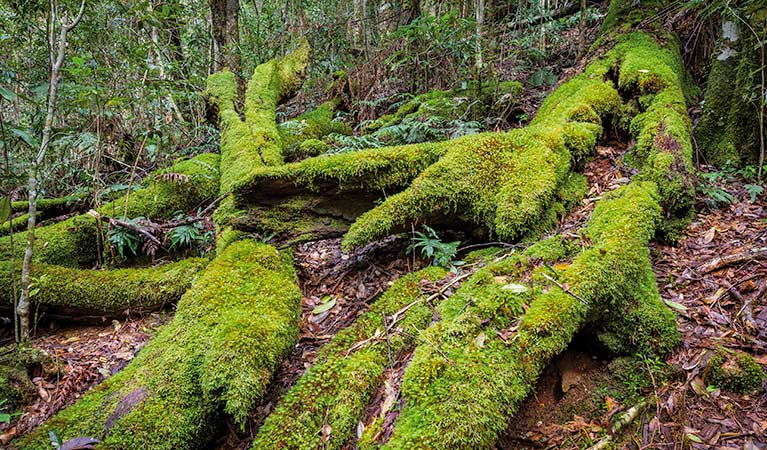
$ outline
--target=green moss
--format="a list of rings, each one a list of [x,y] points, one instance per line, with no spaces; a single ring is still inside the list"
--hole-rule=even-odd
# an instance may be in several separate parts
[[[34,368],[44,376],[57,376],[61,370],[61,365],[59,361],[53,358],[47,353],[27,345],[19,345],[11,348],[0,348],[0,412],[12,413],[15,409],[30,403],[37,397],[37,389],[30,379],[30,374]]]
[[[759,115],[756,107],[759,88],[759,47],[752,32],[741,25],[740,35],[735,42],[724,37],[720,37],[706,84],[702,117],[696,129],[698,144],[707,162],[719,166],[729,163],[736,166],[758,162],[759,152]],[[745,14],[750,18],[748,26],[763,36],[767,30],[767,18],[762,12],[761,16],[757,14]]]
[[[597,140],[602,135],[602,123],[620,109],[621,98],[609,82],[584,75],[575,78],[560,86],[544,103],[529,127],[505,133],[467,136],[449,142],[449,151],[437,162],[421,173],[405,191],[390,197],[378,207],[359,218],[344,238],[346,248],[360,246],[391,233],[403,230],[409,223],[429,217],[460,214],[462,218],[483,226],[502,239],[513,239],[539,230],[547,211],[555,199],[558,188],[567,180],[572,159],[579,160],[592,153]]]
[[[203,154],[194,158],[177,162],[169,168],[153,172],[146,180],[142,188],[104,205],[99,209],[99,213],[112,217],[144,217],[152,219],[172,218],[178,212],[190,212],[215,198],[218,188],[219,171],[218,166],[218,154]],[[36,241],[34,255],[35,262],[73,267],[91,267],[97,259],[97,221],[92,215],[82,214],[54,224],[35,229]],[[1,237],[0,242],[0,258],[8,261],[11,251],[9,237]],[[24,243],[17,237],[14,243],[14,254],[20,258],[24,250]],[[125,214],[127,197],[127,215]]]
[[[681,60],[678,41],[672,36],[666,36],[667,42],[662,46],[649,35],[642,33],[630,33],[616,47],[616,51],[622,54],[619,79],[620,90],[634,91],[646,97],[644,111],[633,118],[629,129],[638,142],[632,156],[640,170],[638,179],[655,182],[659,188],[662,206],[669,221],[658,231],[672,241],[679,232],[681,226],[688,223],[694,207],[695,190],[692,179],[693,157],[690,120],[687,114],[684,88],[686,73]]]
[[[278,127],[288,159],[298,160],[311,156],[317,156],[326,151],[330,146],[319,139],[334,133],[347,135],[351,134],[351,128],[346,124],[340,121],[334,120],[334,102],[328,101],[309,111],[295,118],[282,123]]]
[[[708,373],[706,381],[712,385],[730,391],[745,394],[753,394],[764,390],[764,383],[767,378],[763,368],[754,359],[751,355],[743,352],[730,350],[721,348],[710,359],[708,365]]]
[[[401,355],[414,346],[414,328],[423,329],[432,318],[431,304],[417,303],[408,310],[388,340],[385,335],[383,313],[390,317],[399,310],[424,296],[421,280],[437,281],[447,273],[442,269],[433,267],[403,277],[394,283],[373,305],[370,311],[357,320],[354,325],[342,331],[328,344],[321,349],[317,361],[286,395],[261,428],[252,449],[340,449],[351,439],[373,395],[382,384],[384,373],[388,366],[388,350],[394,356]],[[321,430],[326,423],[332,428],[328,441],[323,440]],[[368,342],[351,352],[352,347],[363,341]],[[397,331],[404,330],[407,334]]]
[[[57,198],[46,198],[38,199],[36,206],[37,213],[36,216],[38,225],[45,220],[54,218],[69,213],[83,206],[85,202],[83,196],[74,195],[72,196]],[[19,214],[8,221],[0,224],[0,236],[4,236],[9,234],[11,229],[17,234],[26,230],[28,215],[27,213],[29,205],[28,201],[17,201],[11,203],[11,212]]]
[[[242,423],[263,394],[273,372],[297,340],[301,295],[290,259],[272,247],[249,240],[242,240],[231,244],[211,263],[180,301],[173,321],[159,330],[156,336],[141,351],[129,366],[88,393],[76,403],[59,413],[33,432],[18,441],[15,447],[30,450],[50,448],[48,432],[54,430],[63,441],[80,435],[101,439],[100,449],[202,449],[211,438],[222,413],[232,416],[237,423]]]
[[[442,320],[424,332],[429,341],[440,343],[440,352],[428,345],[419,346],[406,372],[402,388],[405,404],[390,440],[382,448],[389,449],[489,448],[506,427],[508,418],[529,393],[538,375],[552,357],[566,348],[576,331],[604,309],[619,308],[644,292],[637,288],[645,278],[649,264],[648,244],[660,219],[657,192],[653,183],[633,183],[599,202],[586,229],[593,246],[578,255],[570,265],[558,272],[560,283],[567,283],[571,292],[588,302],[588,306],[544,280],[525,290],[505,288],[507,282],[496,269],[486,268],[474,275],[451,297],[440,305]],[[504,261],[503,266],[510,281],[522,273],[518,261]]]
[[[0,236],[4,236],[10,234],[11,230],[17,234],[22,231],[26,229],[27,224],[29,215],[25,213],[20,215],[0,224]]]
[[[119,315],[127,311],[138,313],[160,309],[165,305],[174,304],[192,284],[197,273],[207,265],[207,259],[191,258],[181,261],[143,269],[86,270],[41,264],[33,265],[31,271],[35,286],[38,291],[33,301],[47,310],[61,313],[74,312],[78,314]],[[13,303],[10,275],[10,262],[0,262],[0,305],[10,308]],[[16,287],[20,286],[19,274],[20,270],[20,262],[14,264],[17,274]]]
[[[220,193],[235,192],[250,181],[257,169],[265,165],[270,166],[279,165],[284,162],[283,145],[276,123],[276,108],[280,100],[290,95],[302,82],[308,60],[309,47],[305,39],[298,48],[280,60],[274,59],[257,66],[245,92],[244,109],[244,122],[235,109],[236,85],[234,75],[226,71],[211,75],[207,81],[206,94],[210,101],[218,107],[221,130],[221,169],[223,174],[220,187]]]
[[[271,185],[275,185],[274,194],[279,196],[283,191],[296,189],[304,191],[319,192],[325,185],[335,185],[340,192],[358,191],[383,192],[401,188],[411,181],[421,172],[446,152],[446,143],[424,143],[418,144],[363,150],[354,152],[310,158],[300,162],[274,167],[262,168],[255,173],[249,184],[245,185],[238,196],[238,200],[246,200],[250,194],[264,195],[265,191],[272,193]]]

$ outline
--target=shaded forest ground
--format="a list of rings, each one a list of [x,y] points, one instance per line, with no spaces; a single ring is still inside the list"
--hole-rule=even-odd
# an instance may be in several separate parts
[[[677,246],[654,244],[652,253],[657,279],[664,300],[674,302],[683,343],[666,359],[672,369],[669,374],[659,361],[648,360],[644,369],[633,375],[620,372],[586,333],[580,335],[565,353],[551,363],[497,448],[581,448],[594,444],[609,426],[610,418],[643,401],[645,405],[621,440],[633,448],[681,448],[686,444],[696,448],[763,448],[767,443],[767,394],[747,396],[707,388],[704,364],[718,345],[751,353],[762,366],[767,366],[767,304],[764,293],[767,288],[767,261],[746,258],[703,275],[700,267],[718,258],[741,255],[744,249],[767,246],[767,202],[758,197],[752,202],[742,179],[730,178],[713,186],[734,195],[735,201],[712,210],[708,194],[699,194],[697,215]],[[342,253],[339,239],[302,244],[295,255],[303,290],[301,342],[279,369],[263,403],[254,411],[244,431],[230,423],[211,447],[220,450],[248,449],[259,426],[285,392],[312,363],[320,346],[366,310],[370,301],[388,287],[394,279],[426,264],[405,255],[407,240],[392,238],[352,253]],[[82,395],[86,390],[123,367],[147,341],[153,329],[168,320],[166,315],[155,315],[97,326],[69,327],[62,325],[40,331],[33,345],[62,358],[68,365],[59,380],[36,379],[40,397],[26,409],[16,426],[3,428],[1,440],[25,432]],[[562,223],[558,231],[567,233],[587,219],[598,196],[628,181],[626,169],[621,162],[622,148],[598,147],[598,156],[583,169],[591,187],[585,200]],[[473,269],[467,267],[432,288],[448,296],[460,283],[460,277]],[[334,303],[326,312],[321,305]]]

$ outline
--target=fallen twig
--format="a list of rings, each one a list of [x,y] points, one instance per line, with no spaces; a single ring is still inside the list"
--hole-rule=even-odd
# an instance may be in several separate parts
[[[541,272],[542,275],[548,280],[556,285],[566,293],[572,296],[581,302],[585,305],[588,305],[588,302],[584,299],[573,292],[567,287],[563,285],[545,273]]]
[[[754,247],[739,253],[717,257],[705,263],[701,264],[698,268],[698,272],[702,274],[707,274],[733,264],[751,260],[758,260],[767,259],[767,247]]]

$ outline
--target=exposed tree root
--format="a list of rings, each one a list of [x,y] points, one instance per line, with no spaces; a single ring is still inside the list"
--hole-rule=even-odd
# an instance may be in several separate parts
[[[240,422],[262,395],[275,369],[297,340],[300,309],[300,297],[291,260],[270,246],[246,240],[232,244],[208,266],[195,284],[181,299],[173,323],[163,327],[127,368],[100,385],[76,403],[58,414],[32,433],[15,443],[16,448],[28,450],[50,448],[48,433],[54,429],[62,440],[80,436],[94,437],[102,441],[100,448],[128,449],[170,449],[202,447],[210,438],[219,414],[225,411]]]
[[[198,258],[189,258],[181,261],[148,268],[104,270],[94,270],[76,269],[59,266],[40,264],[33,265],[32,269],[35,279],[34,287],[36,291],[34,301],[39,307],[38,313],[60,316],[70,316],[74,319],[82,321],[88,318],[118,317],[127,313],[144,313],[158,310],[167,305],[175,304],[192,284],[198,272],[204,268],[209,260]],[[12,311],[13,305],[9,262],[0,262],[0,311]],[[18,279],[20,268],[18,263],[15,267]]]
[[[663,46],[643,32],[618,36],[615,48],[587,68],[586,73],[564,84],[547,99],[530,129],[511,133],[508,137],[477,137],[481,145],[449,150],[444,157],[416,178],[411,187],[360,218],[345,237],[347,245],[354,246],[396,230],[397,225],[431,217],[433,212],[469,211],[475,221],[508,238],[523,234],[549,205],[560,176],[542,177],[540,184],[524,167],[551,169],[551,174],[558,174],[556,159],[534,159],[552,147],[575,157],[589,155],[601,134],[601,123],[620,109],[619,123],[628,124],[638,144],[631,156],[639,170],[633,182],[600,199],[583,234],[585,249],[575,254],[571,262],[559,240],[543,241],[517,257],[483,268],[437,308],[439,321],[422,332],[417,331],[419,346],[406,370],[401,389],[404,405],[388,441],[376,441],[376,426],[368,427],[358,444],[365,448],[408,449],[437,449],[488,448],[493,445],[549,360],[565,349],[577,331],[593,322],[605,347],[617,353],[666,354],[678,339],[673,315],[660,299],[650,263],[648,244],[657,232],[671,236],[687,220],[692,203],[690,126],[686,114],[683,87],[685,76],[673,36],[666,35]],[[345,366],[354,373],[327,373],[317,379],[313,389],[294,388],[258,436],[254,448],[274,443],[278,448],[339,448],[351,441],[361,407],[336,409],[335,388],[371,373]],[[471,153],[504,148],[497,143],[522,137],[530,138],[510,153],[511,167],[503,167],[503,152],[492,154],[505,185],[493,185],[494,169],[472,178],[490,156]],[[378,379],[386,362],[385,334],[372,329],[349,348],[364,349],[374,341],[380,344]],[[330,403],[308,411],[298,399],[331,392]],[[297,386],[312,386],[312,370]],[[631,100],[622,106],[617,91]],[[564,174],[569,170],[569,155],[564,162]],[[311,426],[296,431],[296,422]],[[554,265],[529,265],[535,260]]]

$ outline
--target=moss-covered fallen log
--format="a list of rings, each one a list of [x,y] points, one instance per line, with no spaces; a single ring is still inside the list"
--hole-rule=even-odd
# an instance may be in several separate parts
[[[304,40],[297,49],[280,59],[273,59],[256,67],[245,92],[243,121],[235,108],[236,100],[236,83],[234,75],[228,71],[219,72],[210,76],[207,81],[206,95],[211,103],[217,107],[221,130],[221,169],[222,175],[220,189],[221,194],[238,191],[244,183],[249,182],[256,170],[261,167],[279,165],[284,162],[283,146],[276,122],[276,108],[280,101],[290,96],[302,84],[308,62],[309,50],[308,41]]]
[[[54,430],[62,441],[80,436],[89,436],[101,440],[98,449],[184,449],[203,448],[220,422],[219,418],[224,412],[241,424],[263,394],[272,374],[297,340],[301,297],[291,259],[288,255],[281,254],[273,247],[250,240],[241,240],[230,245],[211,262],[192,287],[180,300],[174,320],[162,328],[125,369],[103,383],[29,435],[14,443],[15,448],[29,450],[50,449],[49,432]]]
[[[333,341],[322,348],[316,362],[289,392],[259,430],[253,449],[338,449],[348,442],[372,397],[381,384],[389,362],[388,357],[397,358],[414,347],[415,341],[414,336],[392,331],[389,341],[383,316],[391,317],[403,308],[415,302],[401,321],[396,324],[397,329],[425,328],[432,319],[432,306],[422,302],[425,296],[422,280],[435,281],[445,276],[446,270],[433,267],[405,276],[398,280],[375,303],[369,311],[351,326],[338,334]],[[326,423],[332,427],[331,434],[323,436],[320,431]]]
[[[81,210],[85,204],[84,197],[80,196],[45,199],[39,199],[37,203],[37,211],[38,223],[45,220],[54,218]],[[11,203],[11,209],[15,216],[8,221],[0,224],[0,236],[4,236],[10,233],[11,228],[16,233],[26,229],[28,218],[26,212],[28,209],[28,201],[17,201]]]
[[[198,272],[204,268],[209,260],[200,258],[190,258],[183,260],[147,268],[136,268],[105,270],[89,270],[42,264],[33,264],[32,269],[36,294],[33,298],[39,313],[60,316],[69,316],[82,321],[88,317],[115,317],[130,313],[141,313],[159,310],[167,305],[175,304],[192,284]],[[10,262],[0,262],[0,311],[12,311],[13,305]],[[16,287],[20,286],[20,264],[16,263]]]
[[[439,346],[439,351],[427,344],[419,347],[405,373],[402,389],[404,404],[391,438],[382,448],[391,449],[448,449],[489,448],[506,428],[507,421],[532,390],[539,375],[550,359],[565,349],[577,331],[591,321],[597,323],[620,312],[639,311],[633,318],[634,334],[622,337],[636,339],[630,350],[644,350],[663,355],[675,344],[678,337],[673,316],[661,301],[656,288],[647,246],[660,219],[657,191],[654,183],[635,182],[620,189],[598,204],[584,233],[591,241],[591,247],[574,258],[571,264],[556,273],[558,286],[542,275],[550,269],[545,268],[532,275],[533,287],[524,291],[512,290],[505,293],[497,277],[508,277],[509,281],[526,287],[529,283],[520,282],[512,264],[494,267],[465,285],[439,307],[442,320],[425,332],[425,339]]]
[[[129,194],[106,204],[99,208],[100,213],[109,217],[143,217],[153,219],[170,219],[179,212],[189,212],[199,207],[204,207],[217,196],[219,179],[218,154],[203,154],[194,158],[178,162],[171,167],[153,172],[147,179],[143,187]],[[66,220],[36,229],[34,256],[35,262],[73,267],[92,267],[98,258],[98,236],[99,230],[96,218],[88,214],[81,214]],[[8,236],[0,238],[0,258],[7,260],[11,251],[10,240]],[[14,254],[19,258],[24,250],[24,241],[17,238],[14,243]]]
[[[590,326],[607,350],[619,354],[664,355],[679,340],[673,315],[660,299],[650,261],[648,243],[657,234],[671,235],[689,218],[694,192],[690,177],[692,151],[684,90],[686,78],[675,37],[661,32],[658,40],[642,32],[613,35],[614,48],[587,68],[585,73],[561,85],[544,103],[527,132],[528,141],[515,152],[520,153],[526,148],[557,150],[575,158],[588,156],[600,136],[602,123],[612,117],[637,139],[629,158],[638,170],[631,183],[601,198],[583,232],[582,250],[569,256],[556,241],[542,241],[523,254],[481,270],[437,307],[439,321],[424,332],[401,385],[404,405],[389,439],[380,440],[381,419],[368,423],[360,441],[356,442],[347,424],[364,419],[357,409],[329,412],[321,422],[310,412],[304,417],[301,409],[281,407],[255,442],[261,446],[277,435],[281,448],[311,448],[311,426],[316,436],[339,425],[341,437],[326,434],[323,444],[335,449],[351,443],[365,448],[408,449],[464,449],[491,448],[552,357],[563,351],[578,331]],[[429,216],[434,208],[455,208],[455,197],[477,207],[482,196],[464,194],[469,186],[480,193],[479,176],[462,186],[460,180],[471,180],[469,173],[491,163],[481,156],[470,157],[451,148],[440,161],[422,173],[411,185],[415,192],[395,195],[356,222],[365,232],[350,230],[346,243],[356,245],[392,231],[400,213],[410,222]],[[556,176],[536,184],[536,176],[521,170],[514,201],[499,202],[493,197],[494,218],[505,217],[506,237],[530,226],[530,219],[546,209],[546,200],[539,197],[556,185]],[[557,168],[556,158],[539,162],[536,168]],[[502,168],[506,181],[518,179],[511,167]],[[306,394],[300,389],[285,398],[295,402]],[[489,223],[480,222],[497,232],[503,222]],[[425,189],[438,194],[435,199],[421,195]],[[311,374],[299,386],[312,386]],[[484,143],[476,151],[498,147]],[[529,199],[531,207],[514,208]],[[531,259],[550,263],[529,265]],[[362,369],[356,374],[364,379],[368,375]],[[299,430],[291,434],[288,424]],[[525,136],[516,131],[507,136]],[[563,163],[565,174],[570,161]],[[532,161],[534,156],[518,156]]]

